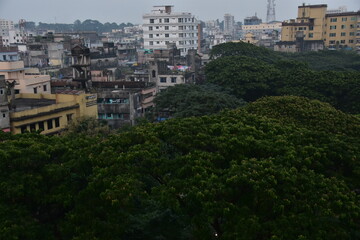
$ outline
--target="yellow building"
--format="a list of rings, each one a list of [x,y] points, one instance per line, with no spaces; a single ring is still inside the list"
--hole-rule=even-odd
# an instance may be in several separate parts
[[[355,50],[357,41],[356,40],[357,31],[360,26],[357,26],[358,22],[358,18],[360,21],[360,11],[358,12],[347,12],[331,14],[326,14],[327,29],[326,33],[325,46],[332,48],[340,48],[349,47]]]
[[[307,5],[298,6],[298,14],[297,18],[282,23],[282,28],[281,41],[286,42],[294,42],[299,40],[299,36],[304,41],[323,41],[325,47],[332,48],[334,47],[339,48],[349,48],[356,49],[357,39],[357,31],[360,31],[358,23],[360,16],[360,11],[356,12],[344,12],[327,14],[327,4],[313,5]]]
[[[296,41],[296,36],[298,32],[302,32],[304,35],[304,40],[324,40],[325,38],[326,21],[325,18],[327,7],[326,3],[319,5],[303,5],[298,7],[298,16],[295,21],[294,19],[282,23],[282,28],[281,41]]]
[[[15,134],[19,133],[23,133],[27,131],[33,131],[42,130],[41,134],[54,134],[60,132],[65,129],[70,122],[80,117],[87,116],[97,119],[97,99],[96,94],[85,94],[82,92],[77,91],[70,94],[17,94],[13,102],[13,106],[10,115],[11,132]]]

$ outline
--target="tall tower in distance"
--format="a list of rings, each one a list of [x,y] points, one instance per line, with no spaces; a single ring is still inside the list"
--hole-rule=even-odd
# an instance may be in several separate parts
[[[234,20],[234,16],[233,16],[229,14],[225,14],[224,17],[224,31],[226,34],[233,35],[234,31],[234,25],[235,21]]]
[[[267,9],[267,15],[266,22],[268,23],[274,21],[275,21],[276,17],[275,16],[275,0],[268,0]]]

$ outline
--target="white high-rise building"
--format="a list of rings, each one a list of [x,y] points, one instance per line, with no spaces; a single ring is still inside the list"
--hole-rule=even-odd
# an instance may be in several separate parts
[[[167,43],[175,43],[177,47],[180,51],[182,56],[186,55],[189,49],[197,49],[198,43],[198,22],[191,13],[181,12],[178,13],[172,12],[173,6],[166,5],[162,6],[154,6],[151,13],[143,15],[143,29],[144,49],[158,49],[167,48]]]
[[[229,14],[225,14],[224,17],[224,33],[226,34],[233,35],[234,33],[234,25],[235,21],[234,20],[234,16],[233,16]]]

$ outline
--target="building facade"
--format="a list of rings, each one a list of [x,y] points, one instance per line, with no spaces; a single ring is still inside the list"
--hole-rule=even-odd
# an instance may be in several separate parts
[[[11,132],[14,134],[41,130],[41,134],[55,134],[60,132],[67,128],[68,124],[81,117],[93,117],[95,120],[97,116],[97,98],[96,94],[85,94],[81,92],[75,92],[77,93],[65,94],[17,94],[14,103],[14,107],[10,112]]]
[[[298,18],[283,22],[282,29],[281,40],[287,42],[295,42],[300,32],[304,37],[304,41],[323,41],[326,48],[334,48],[357,49],[357,33],[360,27],[358,23],[360,16],[360,11],[356,12],[350,12],[328,13],[326,4],[314,5],[304,5],[298,7]]]
[[[234,16],[233,16],[229,14],[225,14],[224,17],[224,32],[225,34],[234,35],[235,25],[235,23]]]
[[[11,82],[16,81],[15,88],[15,93],[33,93],[35,94],[40,93],[51,93],[50,79],[49,75],[41,75],[37,69],[25,69],[23,61],[0,61],[0,75],[4,76],[4,79]]]
[[[325,45],[330,48],[346,48],[348,47],[354,49],[356,48],[357,39],[356,38],[358,29],[360,31],[360,26],[358,26],[358,21],[360,21],[360,11],[358,12],[344,12],[338,13],[326,14],[326,32]]]
[[[10,132],[10,121],[9,106],[7,98],[7,90],[6,83],[4,77],[0,77],[0,131],[9,132]]]
[[[191,13],[181,12],[177,13],[172,11],[174,6],[154,6],[151,13],[143,15],[143,29],[144,49],[158,49],[167,48],[168,43],[175,43],[177,47],[180,51],[182,56],[185,56],[190,49],[197,49],[198,43],[198,30],[197,32],[198,22]]]

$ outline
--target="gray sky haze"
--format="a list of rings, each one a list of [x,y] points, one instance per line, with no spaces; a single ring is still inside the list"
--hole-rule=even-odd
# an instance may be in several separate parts
[[[136,24],[142,23],[142,15],[151,11],[153,5],[175,5],[175,12],[191,12],[199,19],[204,21],[217,19],[222,20],[225,13],[234,15],[236,21],[241,21],[248,16],[252,16],[256,13],[264,22],[266,18],[266,12],[267,0],[223,0],[219,1],[205,0],[136,0],[0,0],[0,18],[9,19],[16,22],[20,19],[24,19],[28,21],[52,23],[72,23],[77,19],[83,21],[87,19],[91,19],[98,20],[103,23],[108,22],[117,22],[115,23],[130,22]],[[276,19],[281,21],[296,17],[297,11],[297,7],[304,2],[307,4],[328,4],[328,9],[334,9],[340,6],[347,6],[348,11],[356,11],[360,9],[360,0],[329,0],[325,1],[313,0],[275,0],[276,8]]]

